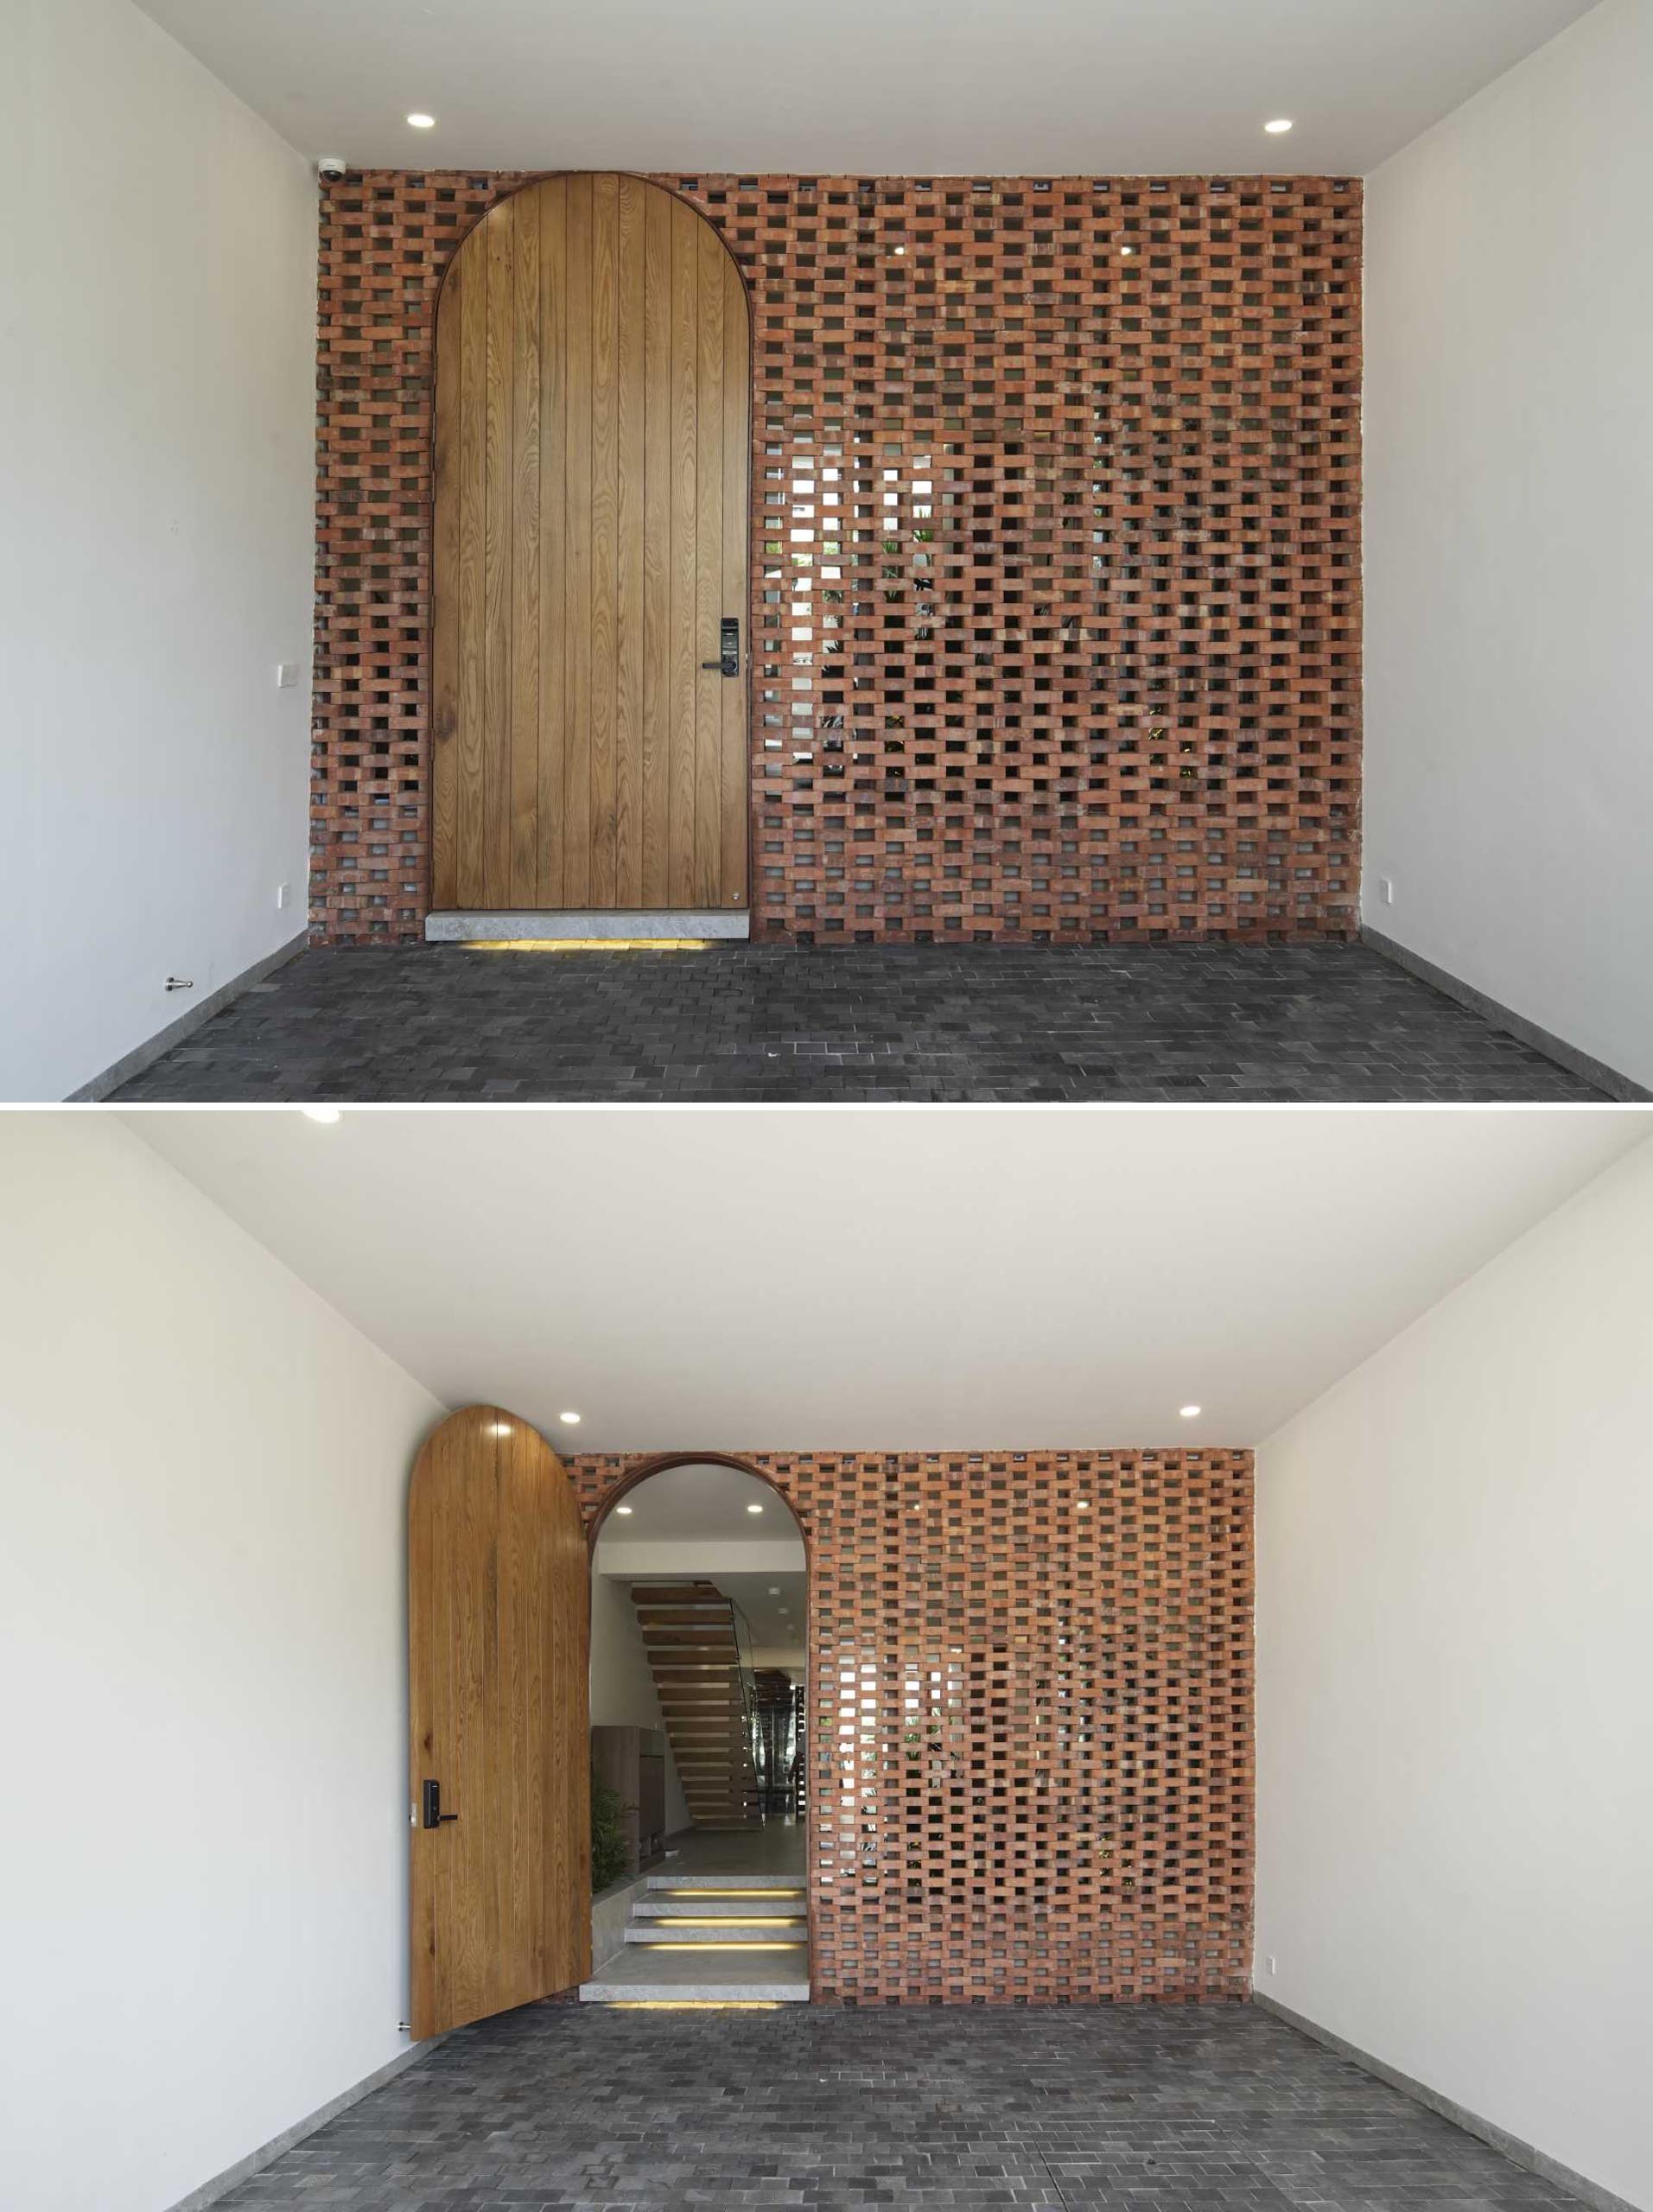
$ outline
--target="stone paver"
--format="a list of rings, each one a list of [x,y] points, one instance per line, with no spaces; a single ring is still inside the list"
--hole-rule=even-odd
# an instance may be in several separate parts
[[[856,1101],[1515,1102],[1595,1100],[1592,1086],[1362,945],[855,949],[825,951],[730,944],[696,953],[482,953],[459,947],[315,948],[290,963],[117,1094],[123,1102]]]
[[[1245,2005],[1020,2010],[984,2008],[628,2012],[554,2002],[465,2030],[221,2200],[226,2212],[682,2212],[698,2206],[770,2212],[893,2206],[936,2212],[1574,2212],[1570,2198],[1259,2009]]]

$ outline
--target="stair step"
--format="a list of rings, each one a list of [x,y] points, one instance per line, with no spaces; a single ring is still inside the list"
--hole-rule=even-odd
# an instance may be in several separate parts
[[[683,1919],[722,1921],[726,1919],[802,1925],[806,1923],[806,1907],[801,1892],[773,1892],[759,1895],[705,1891],[685,1897],[652,1896],[639,1899],[632,1906],[632,1918],[669,1924]]]
[[[660,1923],[630,1923],[623,1932],[626,1945],[662,1945],[716,1948],[761,1947],[800,1950],[808,1948],[804,1923],[800,1919],[794,1926],[769,1924],[740,1925],[727,1922],[705,1925]]]
[[[732,1953],[662,1952],[652,1946],[621,1950],[601,1967],[578,1991],[582,2002],[617,2004],[761,2005],[809,2001],[810,1986],[806,1954]]]
[[[719,1625],[727,1626],[727,1610],[709,1606],[671,1605],[637,1608],[637,1618],[645,1630],[665,1627],[690,1627],[710,1629]]]
[[[673,1873],[669,1871],[652,1874],[646,1878],[647,1893],[672,1892],[682,1896],[704,1893],[760,1892],[766,1895],[794,1895],[801,1899],[806,1892],[804,1878],[793,1873]]]

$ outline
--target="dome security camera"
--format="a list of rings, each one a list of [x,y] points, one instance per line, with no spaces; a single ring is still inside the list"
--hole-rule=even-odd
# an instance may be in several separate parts
[[[346,175],[347,164],[342,157],[328,156],[320,157],[317,165],[319,175],[322,179],[331,181],[340,181]]]

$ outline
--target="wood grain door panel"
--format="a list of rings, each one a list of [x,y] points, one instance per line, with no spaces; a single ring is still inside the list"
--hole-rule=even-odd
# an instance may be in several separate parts
[[[583,1524],[565,1471],[552,1449],[530,1426],[496,1408],[470,1407],[446,1420],[423,1446],[413,1471],[408,1513],[411,1847],[411,2025],[415,2040],[569,1987],[589,1974],[589,1786],[587,1664],[588,1565]],[[458,1816],[433,1829],[419,1826],[423,1784],[439,1782],[442,1810]]]
[[[627,175],[581,174],[549,178],[499,202],[458,249],[437,308],[433,575],[433,903],[437,910],[741,908],[747,893],[747,685],[750,331],[747,298],[734,261],[703,215],[659,187]],[[741,622],[741,677],[718,673],[720,621]]]

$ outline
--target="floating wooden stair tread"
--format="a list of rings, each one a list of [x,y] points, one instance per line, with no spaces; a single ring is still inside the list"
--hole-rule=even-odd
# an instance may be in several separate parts
[[[759,1809],[734,1611],[730,1600],[709,1581],[692,1580],[629,1586],[677,1773],[695,1827],[721,1831],[757,1824]]]

